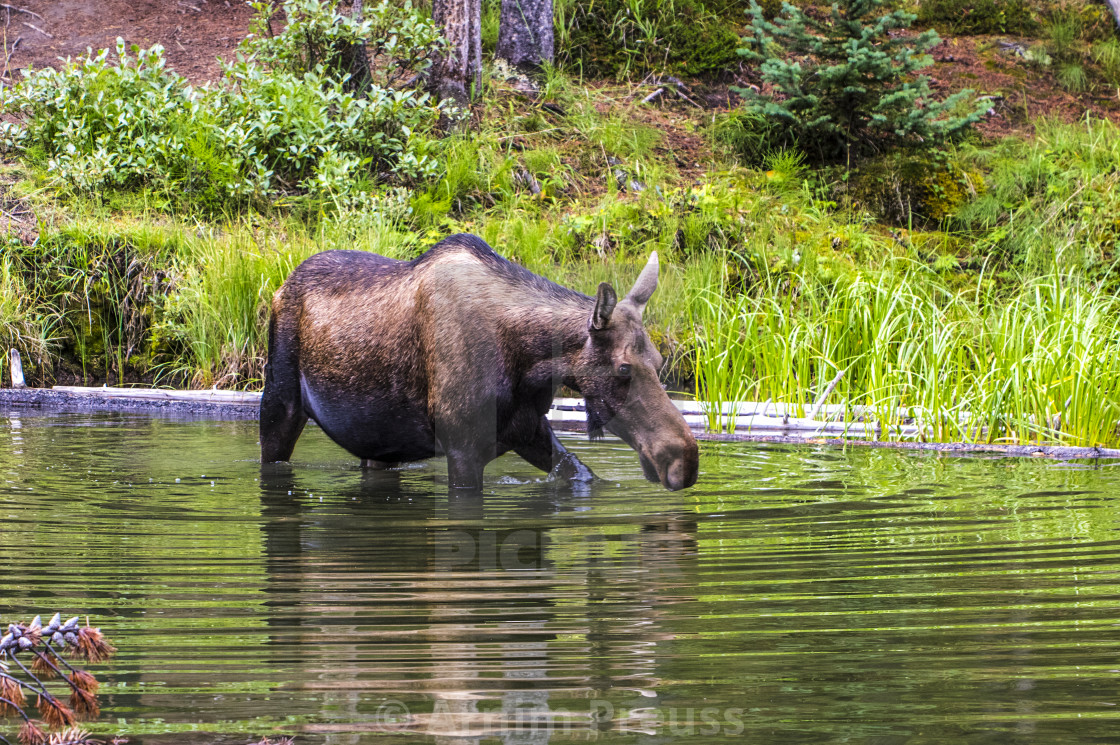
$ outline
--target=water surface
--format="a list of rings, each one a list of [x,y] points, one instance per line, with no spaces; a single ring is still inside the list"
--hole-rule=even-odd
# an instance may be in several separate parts
[[[704,445],[698,486],[673,494],[643,480],[636,456],[619,442],[567,441],[604,480],[583,491],[559,490],[514,456],[490,465],[484,497],[448,497],[442,461],[385,473],[365,473],[317,429],[307,429],[290,466],[260,470],[255,423],[172,420],[127,415],[49,414],[0,410],[0,621],[27,620],[36,613],[88,613],[121,649],[116,659],[99,667],[105,712],[93,731],[127,735],[132,743],[246,743],[267,735],[294,735],[299,743],[705,743],[710,742],[997,743],[1116,742],[1120,731],[1120,467],[878,451],[746,445]]]

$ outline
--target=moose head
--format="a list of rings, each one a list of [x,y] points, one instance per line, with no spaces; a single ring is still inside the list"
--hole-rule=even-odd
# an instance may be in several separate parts
[[[618,436],[637,452],[646,478],[671,490],[687,488],[696,482],[698,475],[698,445],[682,415],[669,398],[659,380],[658,372],[665,361],[645,330],[642,318],[644,309],[657,286],[659,265],[655,251],[628,294],[620,302],[613,287],[605,282],[599,285],[588,326],[587,340],[580,352],[567,384],[585,397],[589,433],[592,437],[601,436],[604,430]]]

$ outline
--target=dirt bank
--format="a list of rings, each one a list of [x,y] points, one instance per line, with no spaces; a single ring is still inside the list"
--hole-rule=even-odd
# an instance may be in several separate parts
[[[242,0],[57,0],[23,0],[10,4],[26,11],[0,10],[0,22],[4,22],[5,49],[10,53],[9,70],[56,65],[59,58],[76,57],[90,49],[115,48],[117,37],[146,49],[156,43],[165,47],[169,66],[191,82],[198,83],[217,78],[220,72],[218,58],[231,59],[238,43],[246,36],[253,10]]]

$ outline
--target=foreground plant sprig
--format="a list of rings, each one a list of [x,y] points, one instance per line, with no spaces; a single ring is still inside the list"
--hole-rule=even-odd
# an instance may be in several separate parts
[[[92,674],[65,661],[63,655],[94,664],[109,659],[116,650],[104,637],[98,628],[80,624],[77,616],[64,621],[57,612],[44,627],[39,615],[29,623],[11,623],[0,641],[0,717],[18,716],[23,722],[16,740],[22,745],[93,745],[98,742],[76,726],[78,721],[96,718],[101,711],[96,693],[100,684]],[[49,690],[46,681],[56,679],[64,683],[70,694],[65,702]],[[33,719],[28,712],[30,696],[35,695],[35,703],[40,719]],[[10,745],[10,741],[0,734],[0,742]]]

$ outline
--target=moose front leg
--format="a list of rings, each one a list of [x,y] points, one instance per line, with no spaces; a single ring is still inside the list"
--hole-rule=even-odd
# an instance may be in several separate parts
[[[531,440],[527,443],[514,448],[515,452],[528,462],[559,480],[582,482],[590,482],[596,478],[592,471],[573,454],[565,448],[556,436],[547,418],[542,416]]]
[[[487,461],[471,448],[448,448],[446,454],[448,469],[449,486],[453,489],[467,491],[481,491],[483,483],[483,472]]]

